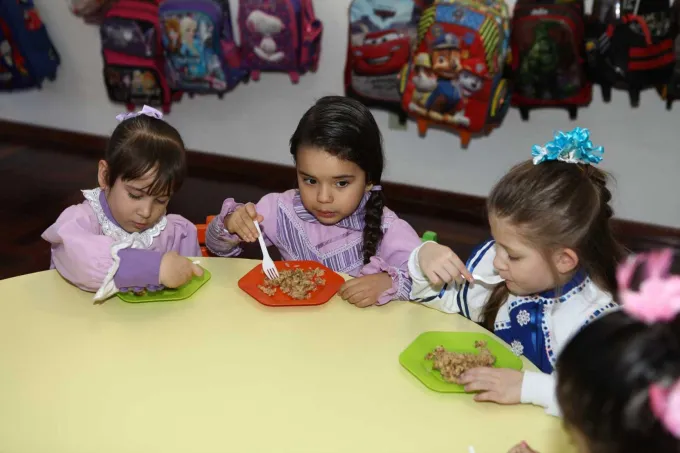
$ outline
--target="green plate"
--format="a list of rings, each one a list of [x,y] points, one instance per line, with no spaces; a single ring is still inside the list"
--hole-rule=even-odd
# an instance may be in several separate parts
[[[180,287],[175,289],[166,289],[138,296],[131,293],[117,293],[117,296],[124,301],[130,303],[136,303],[157,302],[182,300],[190,297],[197,291],[207,282],[211,279],[211,274],[207,269],[203,268],[204,274],[200,277],[195,276],[191,281]]]
[[[425,332],[415,339],[399,356],[399,362],[428,388],[435,391],[445,393],[465,393],[463,386],[445,381],[437,370],[433,370],[433,361],[424,359],[426,355],[440,345],[448,350],[461,353],[468,352],[478,352],[474,347],[476,341],[486,341],[488,349],[496,358],[495,367],[521,370],[523,366],[521,359],[499,341],[485,334],[470,332]]]

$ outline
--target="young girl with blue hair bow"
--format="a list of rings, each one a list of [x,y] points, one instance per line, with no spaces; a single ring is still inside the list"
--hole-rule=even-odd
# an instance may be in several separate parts
[[[449,248],[433,243],[425,243],[411,254],[408,268],[413,281],[411,298],[424,305],[449,313],[458,313],[484,326],[509,344],[516,355],[524,355],[539,368],[541,372],[523,372],[499,368],[476,368],[462,375],[460,381],[468,391],[477,392],[476,401],[492,401],[504,404],[531,403],[546,407],[548,413],[558,415],[553,371],[557,357],[569,338],[592,320],[617,307],[613,300],[616,287],[616,266],[622,255],[622,249],[614,238],[610,226],[613,211],[610,206],[611,194],[606,185],[607,175],[595,167],[602,159],[603,147],[593,147],[587,129],[577,128],[568,133],[558,132],[552,141],[543,146],[533,146],[533,158],[514,167],[493,188],[487,202],[489,221],[493,239],[483,244],[471,255],[464,269],[457,265],[458,257]],[[494,285],[478,280],[464,281],[460,275],[468,271],[487,280],[491,277],[502,281]]]

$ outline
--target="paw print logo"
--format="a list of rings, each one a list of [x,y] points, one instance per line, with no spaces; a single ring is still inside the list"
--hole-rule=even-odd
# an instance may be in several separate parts
[[[522,343],[518,340],[514,340],[511,344],[511,349],[514,354],[520,357],[523,353],[524,348]]]
[[[520,326],[524,326],[530,323],[531,317],[529,313],[525,310],[521,310],[518,314],[517,317],[517,321]]]

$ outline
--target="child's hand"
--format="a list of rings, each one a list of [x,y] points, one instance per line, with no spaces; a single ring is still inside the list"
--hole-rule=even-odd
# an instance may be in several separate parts
[[[480,367],[469,370],[462,375],[458,381],[459,384],[464,385],[466,392],[478,392],[474,399],[479,402],[483,401],[494,402],[501,404],[517,404],[521,402],[521,391],[523,379],[523,373],[514,369],[500,368]]]
[[[434,243],[425,243],[418,252],[419,264],[423,273],[433,285],[437,285],[454,281],[459,284],[463,282],[463,279],[473,282],[473,277],[462,261],[450,248]]]
[[[389,274],[383,272],[378,274],[363,276],[348,281],[343,284],[338,293],[341,298],[360,308],[364,308],[373,305],[378,302],[379,297],[386,291],[392,287],[393,282]]]
[[[171,288],[176,288],[190,281],[194,276],[199,276],[203,275],[203,269],[186,258],[173,251],[164,254],[161,261],[159,276],[160,283],[166,287]]]
[[[525,442],[521,442],[521,443],[511,448],[508,452],[509,453],[538,453],[538,452],[529,447],[527,443]]]
[[[255,206],[251,203],[249,203],[244,206],[238,208],[224,220],[225,227],[229,233],[238,235],[240,239],[246,242],[253,242],[257,241],[259,235],[253,221],[261,222],[264,220],[262,216],[257,213]]]

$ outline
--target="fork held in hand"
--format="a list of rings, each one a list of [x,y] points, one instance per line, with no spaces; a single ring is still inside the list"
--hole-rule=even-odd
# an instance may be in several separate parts
[[[264,238],[257,220],[255,219],[254,224],[258,232],[258,239],[261,249],[263,257],[262,267],[265,274],[269,279],[274,279],[279,277],[278,271],[274,263],[269,254],[265,243]]]

